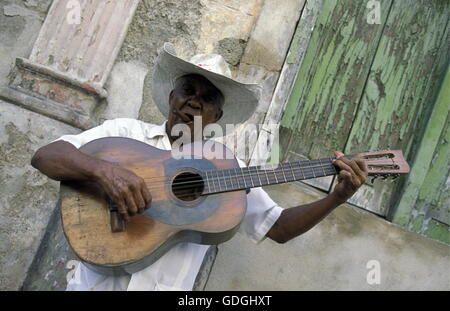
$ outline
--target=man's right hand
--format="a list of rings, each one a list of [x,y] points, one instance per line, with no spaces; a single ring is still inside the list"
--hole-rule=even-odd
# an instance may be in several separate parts
[[[101,185],[109,197],[117,204],[119,211],[127,221],[132,216],[141,213],[150,206],[152,198],[148,189],[143,179],[131,171],[111,163],[85,154],[81,152],[73,145],[64,141],[56,141],[39,149],[32,158],[31,165],[50,178],[60,181],[72,180],[79,181],[95,181]]]
[[[118,206],[118,212],[122,215],[125,220],[129,221],[130,217],[135,215],[138,213],[140,214],[150,207],[152,198],[144,180],[128,169],[106,162],[96,169],[95,180],[100,184],[107,194]]]

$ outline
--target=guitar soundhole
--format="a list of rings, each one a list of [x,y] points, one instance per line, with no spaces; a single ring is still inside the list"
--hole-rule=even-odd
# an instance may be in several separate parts
[[[202,177],[198,174],[190,172],[185,172],[178,175],[174,178],[172,186],[172,190],[175,196],[179,199],[185,201],[192,201],[200,197],[203,192],[204,188],[204,183]]]

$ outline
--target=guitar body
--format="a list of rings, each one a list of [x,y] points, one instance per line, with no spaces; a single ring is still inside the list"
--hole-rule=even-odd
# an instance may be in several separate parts
[[[184,180],[189,180],[206,170],[239,168],[238,162],[228,149],[217,143],[223,150],[223,159],[217,159],[217,148],[214,153],[205,152],[203,146],[204,142],[196,142],[185,152],[186,158],[176,159],[172,157],[171,151],[164,151],[135,140],[116,137],[108,137],[95,140],[81,147],[82,152],[127,168],[145,180],[152,196],[151,208],[144,213],[134,216],[126,225],[126,230],[119,232],[111,231],[111,203],[99,185],[92,182],[61,182],[61,214],[64,233],[71,247],[77,256],[93,270],[103,274],[114,275],[136,272],[152,264],[174,245],[181,242],[192,242],[202,244],[218,244],[231,238],[237,230],[245,214],[246,208],[246,191],[242,190],[201,196],[193,193],[188,197],[182,186],[182,193],[173,186],[176,180],[182,185]]]

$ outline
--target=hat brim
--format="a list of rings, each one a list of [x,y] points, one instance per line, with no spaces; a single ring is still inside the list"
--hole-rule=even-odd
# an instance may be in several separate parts
[[[222,118],[217,122],[219,125],[243,123],[251,117],[257,108],[261,94],[261,87],[257,84],[247,84],[241,83],[222,75],[207,70],[182,59],[176,56],[173,46],[169,43],[165,43],[157,58],[153,74],[152,95],[155,103],[163,115],[167,118],[169,113],[169,96],[174,87],[176,80],[182,76],[189,74],[198,74],[203,76],[208,79],[211,83],[221,91],[224,97],[223,114]]]

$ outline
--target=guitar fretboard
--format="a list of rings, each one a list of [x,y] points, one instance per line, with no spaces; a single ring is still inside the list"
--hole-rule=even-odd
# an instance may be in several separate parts
[[[208,194],[232,191],[264,186],[284,183],[333,175],[337,174],[336,168],[331,162],[336,158],[323,158],[323,159],[281,163],[277,165],[259,166],[221,170],[213,170],[205,171],[203,176],[204,184],[204,189],[203,194]]]

